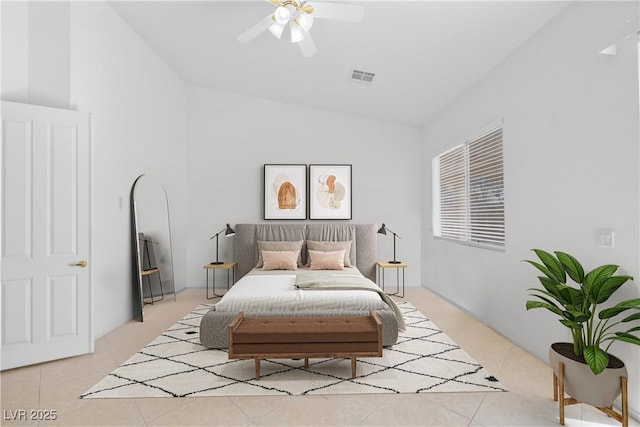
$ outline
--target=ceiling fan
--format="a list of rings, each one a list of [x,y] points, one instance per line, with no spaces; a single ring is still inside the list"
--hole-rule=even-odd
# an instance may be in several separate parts
[[[317,49],[309,32],[313,24],[315,18],[340,20],[350,22],[361,22],[365,11],[362,6],[330,2],[297,0],[266,0],[277,7],[273,14],[269,14],[238,37],[238,41],[246,43],[252,40],[267,29],[277,38],[281,38],[286,26],[290,29],[291,42],[299,45],[304,57],[311,57],[317,53]]]

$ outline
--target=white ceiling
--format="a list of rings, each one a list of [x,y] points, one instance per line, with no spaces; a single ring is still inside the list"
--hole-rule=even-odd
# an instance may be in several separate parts
[[[129,25],[189,84],[280,101],[291,104],[416,126],[423,126],[440,111],[464,93],[565,7],[568,3],[559,1],[390,1],[352,2],[364,6],[364,20],[358,24],[317,18],[311,32],[319,53],[309,59],[303,57],[298,46],[289,42],[287,33],[278,41],[267,30],[248,44],[237,42],[236,37],[276,8],[266,1],[209,1],[116,1],[111,4]],[[348,78],[353,68],[377,74],[372,85],[351,82]]]

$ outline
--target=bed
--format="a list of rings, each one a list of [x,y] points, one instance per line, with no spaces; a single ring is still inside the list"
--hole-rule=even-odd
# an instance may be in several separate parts
[[[396,343],[399,329],[405,328],[402,316],[392,300],[375,284],[375,267],[377,247],[377,228],[375,224],[312,223],[308,224],[236,224],[234,242],[234,258],[236,262],[236,276],[238,280],[213,308],[203,316],[200,327],[201,344],[207,348],[228,348],[228,326],[241,311],[248,317],[317,317],[368,316],[373,309],[383,325],[382,346],[390,346]]]

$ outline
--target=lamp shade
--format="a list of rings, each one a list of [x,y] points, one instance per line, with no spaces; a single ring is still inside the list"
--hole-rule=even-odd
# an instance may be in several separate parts
[[[388,234],[385,232],[387,231],[386,228],[385,224],[383,223],[379,230],[377,232],[378,234],[382,234],[384,235]]]
[[[304,39],[304,35],[299,26],[295,24],[291,24],[290,26],[291,34],[291,41],[292,43],[296,43],[300,42]]]
[[[298,15],[297,19],[297,23],[298,22],[301,28],[308,32],[312,28],[313,22],[313,16],[307,13],[302,12]]]
[[[290,11],[285,7],[281,6],[276,9],[276,10],[274,14],[274,18],[277,23],[283,26],[287,24],[290,20],[291,16]]]
[[[225,233],[225,237],[230,237],[236,234],[235,230],[229,226],[231,225],[227,223],[226,226]]]
[[[274,22],[270,27],[269,25],[269,30],[276,38],[280,39],[284,30],[285,26],[278,23],[279,22]]]

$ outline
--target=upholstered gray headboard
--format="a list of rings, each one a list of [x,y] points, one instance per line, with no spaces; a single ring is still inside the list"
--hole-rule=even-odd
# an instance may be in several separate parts
[[[325,223],[290,224],[236,224],[234,228],[236,232],[234,239],[234,258],[237,263],[236,278],[241,278],[257,265],[258,257],[257,240],[272,241],[292,241],[305,240],[328,241],[339,241],[352,240],[350,255],[351,264],[357,267],[364,276],[375,281],[375,265],[377,253],[377,226],[373,224]],[[303,248],[303,253],[306,252],[306,244]]]

